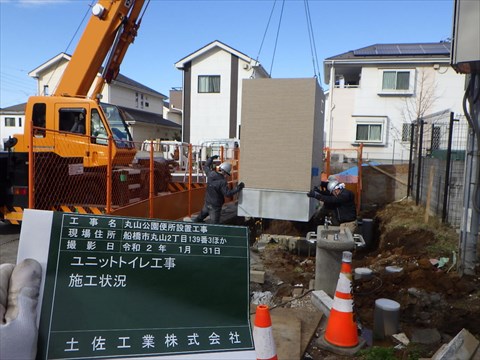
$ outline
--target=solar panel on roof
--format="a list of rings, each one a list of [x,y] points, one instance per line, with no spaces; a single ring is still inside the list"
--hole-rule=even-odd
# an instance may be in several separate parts
[[[438,54],[447,55],[450,53],[450,44],[440,43],[436,43],[432,44],[381,44],[352,51],[355,56],[372,56],[376,55],[383,56],[406,55],[440,55]]]
[[[398,47],[396,46],[385,46],[383,47],[379,47],[378,50],[378,54],[381,55],[400,55],[401,53]]]

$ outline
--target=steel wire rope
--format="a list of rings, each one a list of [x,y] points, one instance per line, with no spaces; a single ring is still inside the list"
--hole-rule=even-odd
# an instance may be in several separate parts
[[[261,42],[259,50],[256,57],[255,61],[258,65],[258,61],[266,36],[273,14],[276,4],[276,0],[275,0],[271,11],[270,14],[265,31]],[[254,69],[251,77],[252,79],[255,73],[255,67]]]
[[[276,38],[274,47],[274,51],[272,57],[272,61],[269,73],[270,73],[270,78],[272,75],[273,67],[278,41],[280,29],[283,16],[284,7],[285,3],[285,0],[282,1],[282,6],[281,10],[280,17],[277,30]]]
[[[304,0],[305,14],[306,16],[308,33],[309,37],[310,47],[312,58],[313,68],[315,77],[319,79],[318,80],[321,87],[321,79],[318,59],[315,41],[312,22],[311,17],[308,0]]]

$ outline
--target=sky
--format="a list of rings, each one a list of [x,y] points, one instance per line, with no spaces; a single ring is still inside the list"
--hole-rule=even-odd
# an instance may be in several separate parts
[[[247,0],[150,0],[135,41],[129,48],[120,69],[122,74],[167,96],[171,88],[182,87],[182,73],[173,66],[178,61],[213,41],[218,40],[260,62],[273,78],[309,78],[317,75],[323,88],[327,89],[328,85],[324,83],[323,64],[324,59],[373,44],[435,42],[445,41],[451,37],[453,18],[453,0]],[[28,76],[29,72],[62,52],[72,54],[86,24],[94,0],[0,0],[0,109],[25,102],[30,95],[37,95],[36,81]],[[310,21],[306,21],[306,3],[308,10]]]

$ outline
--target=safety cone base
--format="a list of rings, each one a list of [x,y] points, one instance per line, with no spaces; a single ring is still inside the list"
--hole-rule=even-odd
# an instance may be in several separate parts
[[[322,331],[317,341],[317,346],[321,349],[329,351],[338,355],[342,355],[353,356],[365,346],[366,342],[363,338],[359,337],[358,340],[358,344],[352,347],[337,346],[330,343],[325,339],[325,331]]]

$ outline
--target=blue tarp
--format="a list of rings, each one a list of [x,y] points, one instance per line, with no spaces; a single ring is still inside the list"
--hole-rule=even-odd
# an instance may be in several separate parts
[[[342,172],[336,174],[334,175],[347,176],[358,176],[358,166],[354,166]],[[382,164],[374,161],[370,161],[372,162],[362,164],[362,166],[367,166],[372,165],[377,166]]]

